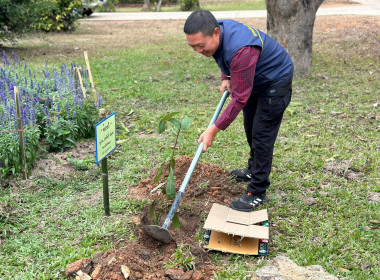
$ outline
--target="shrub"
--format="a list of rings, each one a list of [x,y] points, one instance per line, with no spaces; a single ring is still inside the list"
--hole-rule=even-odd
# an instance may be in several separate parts
[[[199,0],[180,0],[181,10],[182,11],[186,11],[195,10],[200,8]]]
[[[32,31],[68,31],[75,28],[77,19],[80,17],[80,12],[82,5],[80,0],[0,0],[0,41],[12,41],[26,33]]]
[[[15,0],[0,0],[0,41],[13,41],[16,37],[21,35],[26,32],[32,30],[32,26],[31,26],[34,17],[31,15],[29,10],[30,6],[29,1]]]
[[[10,60],[3,51],[3,67],[0,67],[0,179],[10,174],[18,174],[21,170],[19,159],[18,134],[16,128],[14,93],[13,91],[15,86],[19,87],[22,116],[22,121],[25,138],[26,150],[26,158],[28,169],[32,166],[36,158],[40,138],[45,137],[51,151],[62,151],[74,147],[77,139],[93,137],[95,132],[94,127],[98,120],[97,106],[94,102],[83,98],[81,90],[75,82],[74,73],[74,68],[79,66],[74,64],[61,66],[60,69],[49,69],[46,64],[44,69],[33,72],[26,63],[22,64],[18,61],[17,56],[13,54]],[[85,88],[89,88],[88,76],[87,71],[81,70]],[[103,101],[99,95],[99,104]]]
[[[74,29],[76,24],[77,19],[80,17],[80,10],[82,5],[80,0],[35,0],[32,2],[38,2],[33,4],[34,10],[34,14],[36,15],[35,24],[35,29],[49,32],[47,31],[68,31]]]

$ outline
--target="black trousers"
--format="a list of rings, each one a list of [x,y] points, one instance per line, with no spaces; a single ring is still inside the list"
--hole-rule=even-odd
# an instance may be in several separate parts
[[[247,187],[247,191],[256,194],[264,194],[270,185],[269,175],[271,171],[274,145],[276,140],[284,112],[290,102],[292,93],[292,80],[290,82],[261,90],[252,92],[251,96],[247,104],[243,109],[244,119],[244,126],[247,139],[250,149],[250,157],[248,161],[248,165],[251,171],[252,175],[250,182]]]

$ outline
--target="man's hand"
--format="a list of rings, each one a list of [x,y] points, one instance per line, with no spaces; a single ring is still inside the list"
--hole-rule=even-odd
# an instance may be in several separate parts
[[[216,135],[220,130],[217,126],[213,125],[212,126],[202,133],[198,140],[198,144],[200,144],[202,141],[204,145],[203,150],[203,152],[206,152],[208,148],[209,147],[211,146],[214,139]]]
[[[220,91],[222,94],[226,91],[224,90],[228,90],[231,94],[232,91],[231,84],[230,80],[226,79],[227,80],[223,80],[221,84]]]

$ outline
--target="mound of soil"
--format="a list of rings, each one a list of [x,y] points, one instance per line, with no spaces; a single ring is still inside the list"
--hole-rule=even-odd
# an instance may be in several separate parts
[[[176,279],[210,279],[218,268],[211,265],[207,252],[203,249],[202,238],[204,232],[203,223],[213,203],[228,205],[231,201],[241,196],[245,188],[245,184],[238,184],[232,180],[227,172],[222,170],[216,165],[205,163],[198,163],[193,173],[179,207],[176,213],[182,225],[179,229],[168,228],[173,238],[172,242],[168,244],[162,244],[145,233],[141,228],[145,225],[155,224],[150,215],[150,202],[135,221],[137,241],[132,242],[124,241],[118,244],[119,248],[110,250],[106,252],[97,252],[91,262],[91,268],[87,272],[94,279]],[[155,213],[162,212],[159,223],[161,227],[171,206],[172,201],[167,201],[160,192],[150,193],[157,185],[154,181],[156,171],[152,170],[150,178],[142,180],[140,185],[129,188],[129,196],[135,199],[144,199],[148,198],[152,201],[157,198],[159,202]],[[174,172],[176,187],[178,191],[192,160],[188,155],[177,158]],[[80,266],[72,264],[66,268],[66,276],[75,276],[75,269],[79,270]],[[176,251],[182,252],[180,256],[175,256]],[[190,257],[193,261],[185,261],[186,257]]]

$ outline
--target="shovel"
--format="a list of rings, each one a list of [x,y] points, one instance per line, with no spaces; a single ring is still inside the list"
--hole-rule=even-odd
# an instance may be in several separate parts
[[[203,142],[201,142],[194,157],[178,192],[176,196],[169,212],[166,218],[162,227],[155,225],[147,225],[142,227],[143,231],[155,239],[163,243],[171,243],[172,237],[168,229],[171,223],[175,213],[184,194],[189,181],[191,176],[200,157],[202,153],[204,145]],[[223,95],[213,116],[208,127],[212,126],[216,120],[223,106],[228,95],[228,90],[226,90]]]

